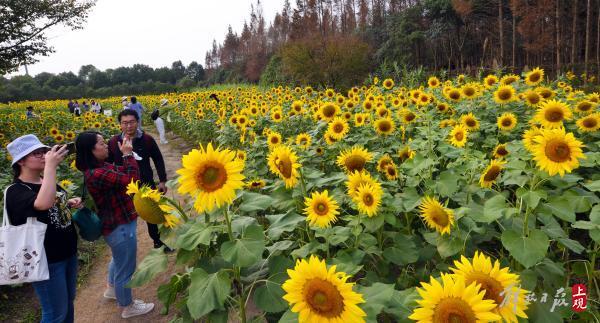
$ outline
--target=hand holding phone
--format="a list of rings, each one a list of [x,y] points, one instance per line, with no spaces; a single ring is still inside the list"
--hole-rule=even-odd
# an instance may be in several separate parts
[[[71,142],[65,145],[66,146],[68,151],[67,155],[70,155],[76,152],[75,143],[73,142]]]

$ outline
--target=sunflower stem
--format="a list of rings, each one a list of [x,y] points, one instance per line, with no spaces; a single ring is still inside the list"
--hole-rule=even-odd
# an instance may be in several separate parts
[[[168,203],[175,207],[180,214],[182,218],[183,218],[185,222],[188,222],[189,219],[179,204],[180,203],[175,203],[175,201],[169,198],[164,197]]]
[[[232,241],[234,240],[233,236],[231,222],[229,218],[228,212],[227,208],[223,208],[224,212],[225,222],[226,220],[228,234],[230,241],[234,242]]]

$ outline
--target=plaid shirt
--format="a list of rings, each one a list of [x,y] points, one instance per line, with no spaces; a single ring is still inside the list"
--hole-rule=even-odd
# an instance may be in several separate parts
[[[117,226],[129,223],[137,218],[137,214],[131,197],[126,194],[127,186],[132,180],[136,181],[139,180],[139,170],[136,160],[132,156],[124,158],[123,166],[115,166],[105,162],[101,167],[87,170],[84,174],[86,182],[86,186],[98,209],[98,214],[102,221],[103,227],[102,232],[104,236],[109,235]]]

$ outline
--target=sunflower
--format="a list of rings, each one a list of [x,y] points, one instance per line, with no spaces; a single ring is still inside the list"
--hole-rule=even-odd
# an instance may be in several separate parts
[[[398,152],[398,156],[399,156],[401,162],[403,162],[409,159],[411,159],[416,155],[415,151],[413,151],[408,145]]]
[[[430,76],[428,80],[428,86],[432,88],[436,88],[439,87],[440,83],[439,79],[437,77],[433,76]]]
[[[388,117],[384,118],[381,118],[376,120],[374,124],[374,127],[376,131],[379,135],[383,135],[385,136],[389,135],[393,133],[395,129],[395,123],[392,118]]]
[[[394,86],[394,81],[390,78],[386,79],[385,79],[382,84],[385,89],[387,90],[391,90]]]
[[[451,100],[456,102],[461,100],[461,92],[459,89],[455,88],[450,88],[446,93],[446,97]]]
[[[498,87],[498,88],[494,93],[494,99],[496,103],[501,104],[505,104],[510,102],[514,100],[516,96],[515,93],[516,93],[514,88],[510,85],[502,85]]]
[[[450,133],[450,135],[449,142],[453,145],[457,147],[464,147],[467,141],[468,130],[465,126],[461,124],[456,124],[453,128]]]
[[[430,197],[426,196],[422,201],[419,207],[421,214],[420,214],[430,228],[435,229],[442,234],[449,234],[450,230],[454,223],[454,216],[453,211],[442,206],[439,201],[435,198]]]
[[[581,100],[583,101],[578,102],[575,107],[575,111],[579,113],[585,114],[586,113],[592,113],[595,108],[596,108],[596,104],[590,101],[586,100]]]
[[[472,99],[478,96],[478,94],[479,94],[477,85],[474,83],[467,83],[461,87],[461,90],[462,96],[468,99]]]
[[[537,92],[545,99],[550,99],[554,97],[555,96],[555,92],[551,89],[547,87],[536,87],[535,90]]]
[[[551,176],[558,173],[562,177],[565,173],[569,173],[574,169],[579,167],[579,159],[585,159],[582,149],[583,143],[576,139],[572,133],[566,133],[564,128],[556,129],[542,129],[540,135],[533,139],[536,143],[533,154],[538,168],[547,172]]]
[[[165,204],[161,199],[161,195],[157,190],[153,189],[146,185],[139,187],[139,181],[132,181],[127,187],[126,194],[133,194],[133,202],[137,214],[146,221],[153,224],[160,224],[165,222],[165,215],[173,209],[171,206]]]
[[[274,122],[278,123],[282,121],[283,120],[283,116],[282,111],[278,110],[274,110],[271,114],[271,118],[273,121]]]
[[[298,181],[299,174],[298,169],[301,165],[297,162],[298,158],[297,156],[291,148],[285,145],[280,145],[273,149],[268,158],[268,164],[272,173],[277,175],[284,180],[286,188],[291,188],[295,186]]]
[[[236,153],[236,157],[238,160],[245,161],[247,157],[247,155],[245,151],[241,150],[237,150]]]
[[[391,157],[387,154],[385,154],[378,160],[378,164],[377,169],[379,172],[384,172],[387,165],[393,163],[393,161]]]
[[[328,122],[334,119],[334,117],[338,115],[340,113],[340,109],[339,106],[334,103],[330,102],[325,102],[327,103],[322,104],[319,111],[319,115],[321,116],[322,120],[324,120]]]
[[[366,183],[359,186],[357,190],[356,194],[353,199],[357,206],[358,211],[362,214],[366,214],[368,217],[372,217],[376,215],[381,202],[381,198],[383,194],[383,192],[380,186],[373,185]]]
[[[448,104],[443,102],[438,102],[438,104],[436,106],[437,112],[441,113],[445,113],[445,112],[449,111],[450,108]]]
[[[540,129],[536,127],[532,127],[524,132],[522,136],[523,145],[529,152],[533,152],[535,147],[536,143],[534,140],[534,138],[542,134]]]
[[[244,175],[242,174],[244,166],[243,162],[237,159],[234,152],[227,149],[214,149],[210,142],[205,150],[201,145],[200,149],[194,149],[182,158],[182,163],[183,167],[176,172],[180,175],[179,180],[180,185],[178,191],[182,194],[188,194],[196,199],[194,206],[198,212],[211,211],[216,207],[220,207],[224,204],[231,203],[235,197],[235,191],[243,187],[243,183]]]
[[[578,119],[576,123],[578,127],[581,132],[592,132],[597,131],[600,127],[600,114],[598,113],[594,113],[587,116]]]
[[[544,77],[544,70],[539,68],[540,67],[536,67],[525,75],[525,83],[530,86],[535,86],[542,82]]]
[[[356,171],[348,175],[348,181],[345,183],[347,187],[347,193],[351,198],[355,197],[358,191],[358,187],[364,184],[369,184],[376,188],[381,188],[381,184],[371,177],[370,173],[365,170],[361,171]]]
[[[359,127],[364,125],[366,119],[366,115],[362,113],[356,113],[354,117],[354,122],[355,126]]]
[[[296,136],[296,144],[301,148],[305,150],[309,148],[312,140],[309,134],[305,133],[301,133]]]
[[[327,145],[331,145],[337,142],[338,142],[338,140],[332,136],[333,135],[329,132],[325,132],[323,136],[324,140],[325,141]]]
[[[506,157],[509,153],[509,152],[506,147],[506,144],[498,144],[494,149],[493,154],[494,158],[500,159]]]
[[[349,126],[345,119],[338,117],[336,117],[329,123],[327,133],[329,133],[331,137],[337,141],[343,139],[345,135],[349,132]]]
[[[65,134],[65,138],[69,140],[73,140],[75,137],[75,133],[72,131],[67,131]]]
[[[282,143],[282,137],[278,132],[272,131],[268,133],[267,139],[267,143],[269,148],[272,149],[276,147]]]
[[[390,163],[385,167],[384,172],[385,175],[388,180],[394,180],[398,179],[398,171],[396,166],[394,163]]]
[[[60,133],[56,135],[55,134],[54,139],[56,143],[62,143],[64,140],[64,136]]]
[[[352,147],[354,148],[344,150],[337,158],[337,164],[341,167],[348,173],[352,173],[355,171],[360,171],[364,169],[366,163],[372,160],[372,154],[368,152],[365,148],[358,146]]]
[[[66,179],[59,181],[59,186],[63,188],[69,189],[73,184],[74,186],[73,182],[67,179]]]
[[[342,272],[337,272],[335,264],[328,269],[324,260],[320,260],[314,255],[307,261],[303,259],[297,260],[294,269],[288,269],[289,278],[283,283],[282,288],[287,294],[282,297],[291,305],[291,311],[299,314],[298,323],[310,323],[314,322],[327,323],[345,322],[360,323],[365,322],[366,313],[356,304],[364,303],[362,295],[352,290],[354,284],[346,281],[351,277]]]
[[[174,228],[180,221],[180,219],[176,216],[172,214],[165,214],[164,218],[165,218],[163,225],[164,226],[168,228]]]
[[[538,109],[533,119],[541,124],[546,128],[552,129],[562,127],[563,123],[563,120],[570,120],[572,117],[572,113],[568,105],[562,101],[556,100],[549,100],[542,103]]]
[[[413,112],[410,110],[406,108],[404,108],[400,110],[399,109],[398,114],[402,122],[403,123],[408,124],[413,122],[416,121],[417,117],[417,115]]]
[[[484,86],[489,89],[490,88],[494,86],[498,81],[498,77],[494,76],[496,75],[489,74],[491,75],[486,76],[483,81]]]
[[[536,107],[542,102],[543,98],[539,93],[533,90],[528,90],[522,94],[523,99],[527,105],[532,107]]]
[[[248,189],[252,189],[257,190],[263,188],[266,184],[264,180],[260,179],[255,179],[246,183],[246,188]]]
[[[492,265],[491,259],[480,252],[476,251],[472,261],[469,261],[466,257],[462,256],[460,261],[454,261],[455,268],[450,268],[456,278],[464,279],[465,283],[469,285],[475,283],[481,286],[480,289],[485,292],[483,299],[494,301],[497,306],[493,311],[493,313],[500,315],[505,322],[518,322],[517,316],[525,319],[529,317],[525,313],[528,307],[525,297],[528,291],[520,288],[520,276],[510,272],[510,268],[506,267],[500,267],[500,263],[496,259]]]
[[[505,113],[503,114],[497,118],[497,125],[500,130],[505,131],[509,131],[515,128],[517,124],[517,120],[516,116],[512,113]]]
[[[469,112],[468,114],[461,116],[460,121],[460,123],[467,127],[468,131],[474,131],[480,128],[480,124],[478,120],[473,114],[474,113]]]
[[[307,217],[306,219],[312,226],[316,226],[320,228],[326,228],[331,226],[331,224],[337,220],[337,215],[339,214],[337,202],[333,198],[329,196],[327,190],[320,192],[313,192],[310,198],[305,196],[305,207],[304,211]]]
[[[450,126],[453,127],[456,125],[456,121],[452,119],[445,119],[440,121],[439,126],[441,128],[445,128]]]
[[[57,128],[53,127],[49,130],[49,132],[51,136],[55,136],[59,134],[60,132]]]
[[[497,160],[491,160],[490,164],[486,168],[480,177],[479,183],[482,188],[491,188],[492,184],[495,183],[499,176],[505,162]]]
[[[501,78],[500,83],[502,85],[509,85],[518,81],[520,78],[519,76],[512,74],[507,74]]]
[[[420,323],[433,322],[491,322],[501,320],[501,317],[493,312],[497,305],[494,301],[490,300],[484,299],[485,291],[482,291],[480,286],[474,282],[468,285],[465,283],[465,279],[461,277],[454,277],[449,274],[441,274],[442,284],[437,280],[430,276],[430,283],[421,282],[421,287],[415,288],[421,297],[417,302],[419,305],[408,318]]]

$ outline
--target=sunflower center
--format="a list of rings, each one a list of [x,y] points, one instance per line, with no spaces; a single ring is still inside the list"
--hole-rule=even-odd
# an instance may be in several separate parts
[[[405,120],[410,122],[410,121],[414,120],[416,116],[412,113],[409,113],[405,116]]]
[[[316,213],[321,216],[326,215],[328,212],[328,207],[326,203],[322,202],[318,202],[318,203],[314,209],[315,209],[315,213]]]
[[[571,152],[569,147],[567,143],[562,140],[558,139],[553,139],[546,144],[545,150],[545,154],[551,161],[559,163],[565,162],[569,160],[571,156]]]
[[[328,105],[323,108],[323,115],[328,118],[333,117],[335,113],[336,109],[332,106],[330,105]]]
[[[500,156],[505,156],[509,153],[508,152],[504,147],[498,147],[496,151],[496,154]]]
[[[343,132],[344,128],[343,124],[337,123],[333,126],[333,129],[335,133],[339,133]]]
[[[277,166],[278,169],[284,178],[290,178],[292,174],[292,164],[290,159],[288,158],[283,158],[278,161]]]
[[[278,137],[274,137],[276,136],[270,138],[272,139],[270,140],[272,144],[278,144],[279,142],[279,141]]]
[[[460,98],[460,94],[458,92],[454,91],[453,91],[449,93],[449,97],[454,100],[458,100]]]
[[[221,188],[227,181],[227,173],[223,165],[217,162],[209,162],[198,172],[197,179],[198,186],[202,188],[206,192],[212,192],[217,190]]]
[[[500,173],[501,170],[500,167],[494,166],[488,170],[484,176],[484,181],[492,181],[496,179]]]
[[[355,171],[360,171],[363,169],[366,162],[366,159],[359,155],[351,155],[346,159],[345,164],[346,167],[351,174]]]
[[[558,109],[548,109],[545,113],[545,119],[551,122],[558,122],[562,120],[563,118],[563,114],[562,110]]]
[[[447,212],[443,209],[439,207],[435,207],[434,209],[433,207],[430,213],[430,219],[438,225],[444,227],[446,227],[449,223],[449,218]]]
[[[578,105],[578,109],[581,111],[587,111],[591,109],[592,105],[590,103],[586,102],[583,102]]]
[[[344,309],[344,300],[338,289],[330,282],[317,278],[307,281],[304,290],[304,295],[306,301],[313,311],[320,315],[328,318],[339,317],[342,313]]]
[[[467,119],[466,121],[466,125],[469,127],[475,127],[476,125],[476,124],[475,120],[471,119]]]
[[[596,119],[594,118],[585,118],[582,123],[585,128],[592,128],[596,127],[598,123]]]
[[[527,95],[527,99],[531,104],[535,104],[539,103],[540,99],[538,95],[534,93]]]
[[[498,97],[502,100],[507,100],[511,98],[512,94],[510,90],[501,90],[500,92],[499,90]]]
[[[502,120],[502,125],[505,127],[511,126],[512,125],[512,121],[510,119],[506,118]]]
[[[529,80],[532,82],[536,82],[540,79],[541,75],[538,73],[533,73],[529,76]]]
[[[481,290],[485,290],[485,294],[484,299],[493,300],[498,304],[502,304],[504,297],[500,295],[505,289],[500,282],[495,279],[491,278],[489,274],[486,274],[482,272],[474,272],[470,273],[466,279],[466,284],[468,285],[474,282],[481,284]]]
[[[462,141],[464,137],[464,136],[463,132],[456,132],[454,136],[457,141]]]
[[[393,167],[391,166],[386,168],[387,172],[387,174],[391,176],[395,176],[396,174],[396,169]]]
[[[374,204],[374,200],[373,196],[369,193],[366,193],[363,197],[363,203],[368,206],[372,206]]]
[[[449,297],[441,300],[440,301],[434,310],[433,319],[432,321],[435,323],[473,323],[478,321],[474,312],[471,308],[469,304],[461,299],[453,297]]]
[[[474,89],[472,88],[465,88],[464,90],[464,94],[469,97],[474,95],[475,93]]]
[[[378,129],[382,132],[386,132],[390,131],[391,128],[391,124],[389,122],[385,121],[384,121],[380,123]]]

